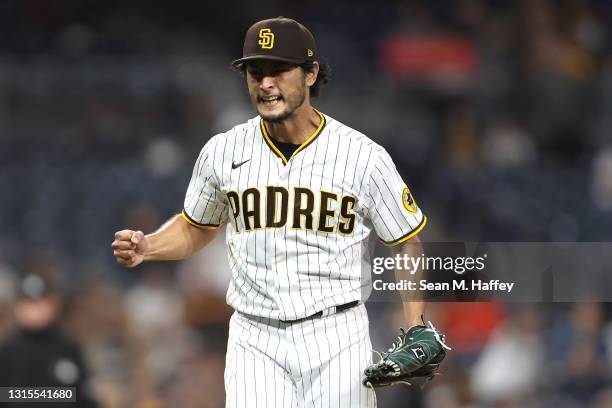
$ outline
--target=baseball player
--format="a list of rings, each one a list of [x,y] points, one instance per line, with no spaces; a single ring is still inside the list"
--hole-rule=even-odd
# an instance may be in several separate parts
[[[427,221],[398,173],[388,153],[369,138],[312,107],[311,99],[329,79],[329,67],[317,61],[317,50],[312,33],[297,21],[281,17],[256,22],[246,33],[242,56],[232,66],[243,74],[258,116],[208,140],[197,158],[181,212],[151,234],[129,230],[117,231],[112,247],[118,263],[132,268],[147,260],[175,260],[188,258],[214,238],[222,225],[227,224],[225,240],[232,274],[226,301],[236,310],[231,319],[226,361],[225,379],[226,407],[371,407],[376,404],[372,387],[394,383],[388,378],[403,379],[408,369],[426,377],[441,361],[438,343],[423,346],[411,363],[396,361],[388,353],[380,364],[370,366],[372,359],[364,294],[370,281],[362,276],[362,262],[366,259],[367,241],[372,231],[397,252],[406,251],[406,243],[418,242],[417,235]],[[429,341],[440,332],[420,326],[424,302],[404,303],[406,326],[423,330]],[[402,349],[408,341],[399,336],[394,349]]]

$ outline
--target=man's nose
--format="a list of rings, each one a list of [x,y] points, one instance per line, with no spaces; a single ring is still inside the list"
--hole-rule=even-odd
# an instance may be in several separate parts
[[[273,76],[264,76],[261,80],[260,86],[262,89],[266,89],[273,88],[275,85],[275,80]]]

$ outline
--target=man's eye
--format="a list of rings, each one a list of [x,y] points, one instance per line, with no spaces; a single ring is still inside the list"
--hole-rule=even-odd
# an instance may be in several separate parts
[[[250,76],[257,79],[257,78],[261,78],[265,76],[278,76],[290,70],[292,68],[289,66],[283,66],[275,68],[264,71],[262,70],[247,70]]]
[[[289,71],[293,68],[290,66],[283,66],[276,69],[275,68],[274,74],[276,74],[276,75],[284,73]]]

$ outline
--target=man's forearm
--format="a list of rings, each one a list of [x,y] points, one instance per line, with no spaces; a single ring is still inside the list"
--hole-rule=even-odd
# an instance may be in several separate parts
[[[422,318],[425,308],[425,302],[422,298],[421,294],[418,290],[401,292],[404,315],[407,327],[410,327],[422,324]],[[406,255],[409,257],[420,257],[422,252],[422,246],[419,238],[416,236],[392,249],[394,255]],[[418,268],[416,271],[412,271],[396,268],[395,272],[397,281],[406,280],[417,282],[424,278],[424,272],[422,268]]]
[[[155,232],[146,236],[148,243],[148,248],[145,254],[145,261],[164,260],[176,260],[185,259],[190,257],[214,238],[219,231],[216,229],[201,229],[190,224],[184,219],[182,215],[178,214],[171,218],[165,223]]]

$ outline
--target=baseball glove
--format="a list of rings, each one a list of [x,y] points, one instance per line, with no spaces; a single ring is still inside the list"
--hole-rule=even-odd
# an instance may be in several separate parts
[[[429,322],[430,327],[420,325],[412,327],[407,331],[400,329],[400,334],[387,352],[381,355],[381,360],[365,369],[363,384],[368,387],[382,387],[399,383],[411,385],[410,381],[420,378],[426,381],[430,380],[436,375],[440,364],[446,355],[446,350],[451,350],[444,342],[446,337]]]

